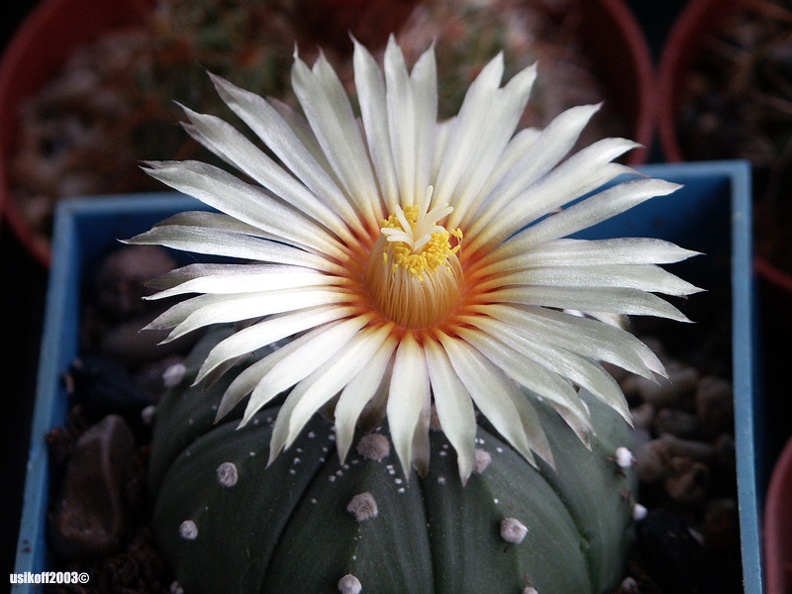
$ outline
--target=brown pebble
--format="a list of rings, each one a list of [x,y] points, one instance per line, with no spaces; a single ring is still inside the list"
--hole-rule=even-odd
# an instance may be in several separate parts
[[[733,432],[733,392],[731,383],[724,379],[712,376],[708,376],[701,379],[697,387],[695,398],[696,413],[700,418],[704,435],[711,437],[724,433]]]
[[[653,427],[656,434],[672,434],[681,438],[688,438],[696,436],[700,428],[700,423],[697,417],[692,414],[682,410],[670,408],[663,408],[657,412],[653,423]]]
[[[679,457],[673,457],[669,465],[669,474],[664,481],[663,486],[666,494],[679,504],[695,506],[703,503],[706,498],[710,475],[710,471],[707,465],[689,458]]]
[[[123,498],[123,488],[127,466],[135,452],[135,441],[131,431],[123,419],[117,415],[108,415],[103,420],[89,428],[78,440],[68,462],[51,523],[52,546],[56,553],[69,560],[89,559],[113,553],[123,546],[129,521],[128,513]]]
[[[103,313],[116,320],[127,319],[146,310],[146,302],[141,298],[154,292],[144,284],[176,267],[177,263],[166,250],[155,246],[126,246],[117,250],[106,257],[94,277],[93,282],[96,292],[96,300]]]

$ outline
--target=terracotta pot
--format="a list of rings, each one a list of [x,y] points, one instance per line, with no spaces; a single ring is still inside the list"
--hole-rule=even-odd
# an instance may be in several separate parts
[[[49,79],[72,50],[95,39],[100,32],[142,22],[151,11],[152,2],[148,0],[119,0],[112,2],[101,0],[45,0],[28,17],[8,45],[0,63],[0,192],[10,226],[23,244],[41,264],[48,266],[50,261],[49,247],[36,236],[14,207],[9,190],[9,156],[14,152],[18,127],[18,108],[24,98],[31,95]]]
[[[607,0],[591,1],[587,0],[580,3],[580,7],[584,13],[583,34],[588,45],[592,62],[599,67],[598,73],[607,88],[611,91],[617,110],[625,115],[633,139],[645,147],[629,153],[628,164],[636,165],[645,163],[654,136],[656,101],[654,66],[645,36],[633,13],[624,0]]]
[[[37,91],[57,70],[71,50],[96,38],[101,32],[127,25],[142,23],[151,12],[155,0],[45,0],[29,17],[12,40],[0,64],[0,203],[4,202],[11,229],[30,253],[45,267],[49,267],[51,256],[49,242],[34,231],[15,206],[11,196],[10,163],[16,147],[19,126],[18,107],[23,100]],[[580,6],[584,12],[583,31],[585,42],[618,111],[625,114],[632,138],[648,148],[652,140],[654,103],[653,69],[649,50],[640,27],[624,0],[586,0]],[[377,37],[366,24],[376,21],[378,29],[382,27],[383,14],[388,13],[388,23],[403,22],[409,8],[418,0],[378,0],[376,15],[370,10],[355,12],[362,0],[301,0],[311,6],[309,23],[319,20],[313,28],[317,39],[332,43],[338,39],[339,22],[353,24],[343,27],[343,41],[350,44],[347,31],[361,29],[358,38]],[[637,165],[646,162],[646,148],[631,152],[628,164]],[[384,3],[393,8],[389,11],[383,8]]]
[[[771,478],[766,498],[764,521],[764,553],[767,594],[789,594],[792,590],[792,504],[792,439],[790,439],[777,462]]]
[[[707,37],[719,27],[730,12],[744,0],[691,0],[676,22],[667,39],[660,63],[658,78],[659,103],[657,113],[658,134],[662,151],[669,162],[678,162],[686,160],[679,139],[677,123],[686,76]],[[761,278],[792,297],[792,274],[780,268],[763,255],[757,255],[755,262],[755,270]]]

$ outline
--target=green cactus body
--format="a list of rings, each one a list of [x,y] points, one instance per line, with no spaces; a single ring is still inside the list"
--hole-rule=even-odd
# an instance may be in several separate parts
[[[267,467],[268,445],[277,408],[264,409],[247,425],[237,430],[239,415],[213,423],[218,403],[231,377],[226,377],[207,391],[188,387],[208,349],[224,335],[221,331],[204,338],[190,358],[185,379],[159,406],[152,450],[151,484],[155,494],[154,528],[159,544],[174,569],[176,578],[188,594],[220,592],[336,592],[517,594],[532,586],[540,594],[600,594],[620,579],[630,537],[632,476],[618,468],[611,457],[618,446],[630,446],[630,431],[623,419],[591,398],[586,398],[598,430],[590,453],[559,417],[549,411],[541,411],[555,457],[556,471],[541,462],[538,471],[490,431],[479,428],[478,447],[489,454],[489,464],[461,486],[454,452],[441,432],[432,432],[432,460],[427,476],[405,478],[393,454],[380,460],[353,451],[343,466],[338,463],[331,424],[320,418],[314,419],[291,447]]]

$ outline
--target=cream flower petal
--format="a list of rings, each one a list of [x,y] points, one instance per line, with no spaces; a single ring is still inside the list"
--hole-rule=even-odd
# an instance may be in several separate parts
[[[239,331],[220,342],[209,352],[196,377],[195,384],[200,383],[213,371],[228,361],[236,359],[265,346],[293,335],[352,315],[357,310],[354,306],[342,307],[323,305],[271,317]]]
[[[523,305],[535,305],[560,309],[578,310],[584,313],[595,312],[662,317],[682,322],[691,322],[688,318],[672,305],[657,296],[639,289],[621,288],[603,288],[595,292],[588,288],[540,286],[521,286],[501,289],[487,294],[486,299],[488,303],[511,303]]]
[[[413,451],[415,435],[420,426],[422,415],[429,406],[430,386],[426,363],[422,348],[411,333],[406,333],[394,355],[394,362],[387,404],[387,417],[395,450],[404,469],[409,469],[413,460]]]
[[[477,145],[480,131],[483,125],[482,118],[486,119],[486,113],[496,99],[504,68],[503,55],[499,54],[483,68],[466,93],[459,114],[453,122],[448,141],[437,176],[432,204],[434,206],[454,205],[455,192],[464,173],[478,157]]]
[[[332,209],[340,214],[349,225],[358,230],[363,229],[352,205],[324,165],[318,160],[313,151],[308,149],[299,134],[275,108],[262,98],[252,93],[245,91],[218,77],[211,77],[220,95],[232,111],[254,131],[296,177],[302,181],[315,195],[327,200]]]
[[[469,269],[470,280],[487,275],[508,273],[512,271],[540,267],[559,267],[589,265],[669,264],[679,262],[700,253],[681,248],[669,242],[657,239],[637,238],[618,238],[620,239],[594,240],[559,239],[535,246],[528,250],[516,250],[517,241],[509,241],[492,251],[473,268]]]
[[[311,70],[296,55],[292,75],[292,83],[296,94],[321,147],[359,214],[365,219],[373,222],[384,217],[377,201],[372,200],[372,195],[378,190],[366,149],[348,99],[341,83],[324,56],[320,55]]]
[[[653,351],[633,335],[619,327],[602,324],[597,321],[539,307],[530,306],[521,308],[503,305],[493,305],[485,309],[487,315],[500,321],[506,326],[518,328],[523,335],[534,335],[545,341],[551,341],[561,348],[576,352],[593,360],[599,360],[611,363],[638,375],[651,379],[658,375],[665,376],[665,371],[662,364]],[[523,383],[538,394],[544,391]]]
[[[503,172],[504,176],[492,191],[492,200],[482,207],[482,216],[486,211],[488,218],[499,212],[522,192],[550,172],[573,147],[583,129],[590,119],[599,110],[599,105],[590,105],[570,108],[560,114],[542,131],[537,139],[531,143],[512,167]]]
[[[457,454],[457,461],[460,478],[464,484],[471,475],[475,459],[475,444],[476,430],[475,413],[470,396],[465,386],[454,371],[442,346],[433,340],[426,340],[424,347],[435,406],[440,424],[446,436]]]
[[[287,398],[297,401],[289,415],[279,415],[276,423],[288,423],[288,430],[284,444],[272,443],[271,452],[282,447],[288,448],[314,413],[330,399],[341,392],[346,385],[358,374],[360,368],[368,365],[388,337],[390,328],[384,327],[368,327],[353,337],[327,362],[298,383]]]
[[[503,287],[517,286],[589,287],[594,288],[617,287],[637,289],[677,296],[689,295],[701,291],[697,287],[656,266],[650,265],[585,265],[581,266],[570,266],[533,268],[500,275],[496,278],[480,284],[480,290],[488,291]]]
[[[302,345],[277,362],[260,380],[252,392],[242,420],[243,424],[248,422],[252,416],[278,394],[300,381],[333,357],[350,342],[354,340],[357,334],[371,319],[372,315],[361,315],[339,322],[332,326],[327,326],[324,332],[316,335],[314,339]]]
[[[350,301],[350,296],[339,289],[319,289],[311,287],[289,290],[249,293],[238,295],[200,295],[177,304],[154,320],[146,329],[173,329],[164,342],[169,342],[196,330],[214,324],[235,322],[259,318],[268,315],[298,310],[310,307],[335,303],[340,304]]]
[[[234,128],[219,118],[197,113],[183,106],[183,108],[191,123],[182,125],[191,136],[230,164],[246,174],[272,193],[306,214],[330,230],[347,243],[352,237],[348,228],[340,217],[325,203],[283,169],[251,142]]]
[[[563,237],[587,228],[623,212],[651,198],[668,195],[679,189],[679,185],[656,179],[640,179],[622,183],[601,192],[556,214],[541,221],[522,232],[514,239],[521,242],[520,248],[524,248]]]
[[[339,458],[343,464],[353,440],[356,425],[361,414],[367,404],[374,398],[378,391],[388,391],[382,386],[387,386],[390,382],[391,375],[388,371],[394,353],[399,341],[391,334],[377,351],[367,365],[362,367],[359,372],[346,386],[341,393],[334,412],[335,416],[336,442]]]
[[[161,290],[149,299],[159,299],[192,293],[226,294],[260,292],[328,285],[341,286],[353,286],[353,282],[349,278],[330,275],[308,268],[279,264],[253,264],[236,265],[230,264],[194,264],[180,268],[154,280],[150,286]]]
[[[390,142],[385,81],[383,74],[373,57],[360,43],[353,39],[355,44],[354,59],[355,82],[359,98],[361,113],[369,152],[387,212],[394,212],[399,203],[399,195],[397,177]]]
[[[534,183],[511,198],[509,193],[495,194],[470,225],[468,235],[473,238],[469,249],[476,250],[482,243],[498,244],[517,231],[542,216],[596,189],[620,175],[632,170],[611,160],[637,146],[634,142],[621,139],[605,139],[578,152]]]
[[[458,226],[468,219],[486,197],[482,190],[490,176],[502,157],[504,151],[511,139],[526,105],[536,77],[536,67],[532,66],[515,75],[497,94],[495,103],[487,107],[486,117],[482,117],[482,122],[476,145],[475,158],[462,173],[452,204],[455,209],[447,223],[448,227],[453,228]]]
[[[274,200],[261,189],[244,182],[217,167],[194,161],[151,163],[148,174],[177,190],[191,195],[212,206],[246,223],[310,251],[343,257],[344,247],[323,228],[313,223],[301,212]]]

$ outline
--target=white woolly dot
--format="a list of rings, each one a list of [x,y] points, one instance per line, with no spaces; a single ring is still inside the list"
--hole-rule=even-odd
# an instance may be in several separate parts
[[[534,587],[528,586],[524,588],[522,594],[538,594],[538,592]]]
[[[181,363],[177,363],[167,367],[162,376],[162,380],[165,387],[172,388],[180,384],[185,375],[187,370],[185,365]]]
[[[398,485],[402,484],[403,483],[403,479],[399,478],[395,478],[397,479],[394,479],[394,483]]]
[[[445,457],[447,456],[447,452],[444,450],[442,451],[440,451],[439,454],[440,457]]]
[[[474,453],[474,460],[473,473],[480,474],[484,472],[491,462],[491,455],[485,450],[477,448]]]
[[[141,410],[141,419],[144,424],[148,426],[152,424],[154,417],[156,413],[156,406],[150,404]]]
[[[296,475],[296,470],[292,468],[293,469],[289,469],[289,474],[292,475]]]
[[[493,501],[496,505],[497,504],[499,503],[499,499],[498,498],[494,498]]]
[[[627,576],[622,582],[620,586],[620,592],[626,594],[639,594],[640,590],[639,586],[637,582],[634,578]]]
[[[347,574],[340,579],[338,583],[338,591],[342,594],[359,594],[362,590],[362,585],[358,578],[351,574]]]
[[[177,581],[173,581],[170,586],[169,590],[170,594],[184,594],[184,590],[180,583]]]
[[[224,462],[217,467],[216,472],[218,482],[224,487],[232,487],[238,482],[238,471],[236,465],[231,462]]]
[[[314,431],[310,431],[307,435],[307,436],[309,439],[313,439],[316,437],[316,433]]]
[[[256,452],[254,451],[250,451],[249,453],[249,457],[254,457],[256,456]]]
[[[437,483],[440,484],[445,484],[446,482],[446,478],[443,476],[439,476],[437,479]]]
[[[347,511],[354,515],[356,520],[360,522],[375,518],[378,514],[378,509],[376,501],[370,492],[364,492],[354,496],[347,506]]]
[[[198,535],[198,530],[197,526],[194,521],[190,520],[185,520],[180,524],[179,529],[179,533],[182,538],[188,540],[195,540]]]
[[[634,457],[632,453],[627,447],[621,446],[616,449],[615,454],[615,460],[617,465],[621,468],[629,468],[633,465],[634,461]]]
[[[299,457],[295,457],[293,460],[293,464],[295,465],[300,464],[301,460]]]
[[[311,498],[311,500],[310,500],[312,504],[316,504],[317,503],[317,499],[315,498]]]
[[[635,504],[632,511],[632,516],[635,521],[642,521],[647,517],[648,513],[648,509],[644,506],[640,504]]]
[[[528,532],[528,528],[521,522],[515,518],[508,517],[501,521],[500,534],[503,539],[509,543],[518,544],[523,541]]]
[[[381,461],[390,454],[390,444],[388,439],[385,435],[378,433],[369,433],[361,437],[356,447],[358,453],[365,458],[370,460]]]
[[[398,489],[398,493],[402,494],[405,493],[405,489],[406,488],[402,487]]]
[[[496,452],[499,453],[503,453],[503,451],[504,451],[502,447],[498,446],[497,448],[496,446]]]

